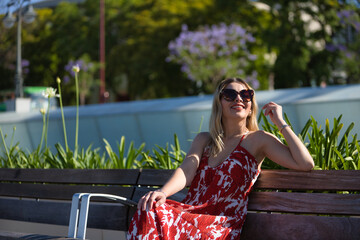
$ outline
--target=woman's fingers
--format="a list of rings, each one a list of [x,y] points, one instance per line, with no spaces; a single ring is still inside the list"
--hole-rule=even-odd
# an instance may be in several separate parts
[[[155,201],[155,197],[156,193],[154,192],[149,192],[151,193],[146,205],[146,211],[150,211],[148,210],[152,209],[153,205]]]
[[[139,200],[138,205],[138,209],[142,209],[140,210],[145,211],[147,206],[147,202],[149,201],[149,198],[151,194],[151,192],[149,192],[146,194]]]
[[[267,104],[265,105],[264,105],[262,109],[266,111],[268,114],[271,110],[272,111],[276,110],[281,109],[281,106],[273,102],[271,102]]]
[[[269,103],[264,105],[262,109],[264,110],[264,115],[266,116],[270,114],[274,109],[275,111],[275,106],[273,102],[271,102]]]
[[[282,123],[282,107],[279,105],[273,102],[268,102],[270,103],[265,104],[262,109],[264,110],[264,114],[265,116],[269,116],[272,122],[277,125]]]
[[[152,204],[149,207],[149,209],[152,209],[155,204],[155,207],[157,207],[164,203],[165,203],[166,198],[166,194],[165,196],[164,192],[158,191],[154,191],[152,194],[152,195],[149,202],[150,203]]]
[[[153,208],[154,204],[154,202],[156,207],[159,206],[164,203],[166,198],[164,194],[162,192],[154,191],[150,191],[142,197],[139,201],[138,205],[138,209],[140,209],[143,211],[148,211]]]
[[[156,202],[155,207],[157,207],[163,204],[164,202],[165,204],[165,199],[162,198],[160,199]]]

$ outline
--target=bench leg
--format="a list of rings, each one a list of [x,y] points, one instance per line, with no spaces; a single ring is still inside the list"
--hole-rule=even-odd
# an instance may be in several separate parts
[[[81,198],[81,206],[80,213],[78,230],[76,236],[76,238],[85,239],[86,233],[87,224],[89,207],[91,194],[84,194]]]
[[[85,193],[77,193],[73,195],[72,200],[70,216],[68,233],[68,237],[71,238],[75,238],[76,236],[78,225],[79,219],[80,205],[80,201],[82,197]]]

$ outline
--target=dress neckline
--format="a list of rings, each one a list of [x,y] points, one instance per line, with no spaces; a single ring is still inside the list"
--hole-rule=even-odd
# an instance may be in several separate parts
[[[257,164],[257,162],[253,156],[243,147],[241,145],[242,142],[245,137],[249,132],[248,130],[246,133],[244,133],[239,141],[239,142],[229,154],[225,157],[223,161],[222,161],[218,164],[215,166],[213,166],[209,165],[209,161],[210,155],[209,149],[208,147],[207,156],[206,165],[211,168],[215,169],[217,168],[226,162],[233,154],[239,147],[244,150],[245,150],[247,154],[251,156],[256,162]]]

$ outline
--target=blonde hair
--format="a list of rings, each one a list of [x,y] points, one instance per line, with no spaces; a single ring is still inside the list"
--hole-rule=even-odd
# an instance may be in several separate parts
[[[221,93],[224,88],[229,84],[235,82],[241,84],[248,89],[252,89],[245,81],[239,78],[228,78],[221,81],[216,90],[214,94],[211,115],[209,125],[209,129],[211,137],[210,143],[211,151],[211,155],[215,156],[224,148],[224,144],[223,139],[224,138],[222,118]],[[257,117],[257,112],[258,108],[254,93],[254,96],[251,102],[251,112],[246,120],[246,126],[249,131],[254,131],[258,130]]]

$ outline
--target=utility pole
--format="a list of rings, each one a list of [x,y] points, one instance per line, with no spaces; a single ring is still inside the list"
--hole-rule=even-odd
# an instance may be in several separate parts
[[[100,59],[100,82],[99,97],[100,103],[104,103],[105,101],[105,0],[100,0],[100,48],[99,46],[100,53],[99,51]]]

